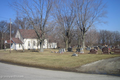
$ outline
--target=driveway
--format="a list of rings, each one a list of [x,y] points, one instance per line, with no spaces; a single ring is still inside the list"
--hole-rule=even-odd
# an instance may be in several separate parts
[[[110,74],[119,75],[120,77],[120,57],[114,57],[116,58],[105,59],[90,63],[82,66],[76,69],[76,70],[80,72],[93,73],[106,74]]]
[[[26,67],[14,65],[2,63],[0,63],[0,80],[120,80],[120,77],[107,75],[90,74],[77,73],[71,72],[58,71],[48,70],[36,68],[28,67]]]

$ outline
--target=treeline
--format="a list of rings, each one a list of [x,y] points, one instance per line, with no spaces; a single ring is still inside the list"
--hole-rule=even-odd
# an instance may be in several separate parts
[[[116,31],[101,30],[96,30],[95,28],[91,28],[85,35],[85,42],[86,46],[93,46],[106,45],[110,45],[110,46],[114,45],[115,46],[120,45],[120,32]],[[52,38],[51,41],[53,41],[57,42],[59,47],[65,47],[64,39],[59,32],[57,33],[51,32],[52,36],[51,34]],[[78,46],[79,41],[77,36],[81,34],[78,34],[76,28],[74,31],[73,29],[72,35],[73,35],[75,36],[71,36],[71,47]],[[81,42],[80,40],[80,44],[83,44]]]
[[[86,46],[90,46],[103,45],[107,44],[108,45],[120,45],[120,32],[116,31],[101,30],[99,31],[92,27],[91,27],[85,35],[85,42]],[[53,27],[47,27],[51,29],[50,31],[46,33],[46,37],[49,41],[50,42],[57,42],[59,48],[60,47],[65,47],[65,43],[64,38],[62,35],[62,34],[61,30],[57,27],[51,28]],[[0,49],[4,49],[5,42],[4,44],[4,42],[10,38],[10,23],[9,23],[5,21],[0,21]],[[24,19],[20,19],[16,18],[17,19],[13,22],[12,23],[12,29],[11,27],[12,37],[16,36],[15,35],[17,30],[20,29],[33,29],[29,23],[28,24],[25,18]],[[76,46],[77,46],[79,42],[78,37],[80,34],[77,29],[73,29],[72,32],[70,40],[71,41],[70,45],[71,47]],[[48,24],[51,25],[51,24],[52,23]],[[80,43],[81,45],[81,40]]]
[[[10,23],[9,23],[5,21],[0,21],[0,49],[4,49],[5,45],[5,40],[11,39],[10,38]],[[12,38],[15,34],[18,28],[17,28],[15,24],[12,24],[11,34]],[[6,46],[9,47],[9,45]]]

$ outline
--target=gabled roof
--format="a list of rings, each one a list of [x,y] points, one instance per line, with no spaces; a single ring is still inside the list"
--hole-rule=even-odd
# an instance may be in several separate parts
[[[5,43],[10,44],[10,40],[5,40]],[[12,43],[13,43],[12,39],[11,42]]]
[[[12,38],[12,41],[15,43],[23,44],[23,42],[18,38]]]
[[[18,38],[12,38],[11,43],[15,43],[22,44],[24,43]],[[8,40],[4,41],[8,44],[10,44],[10,40]]]
[[[38,38],[36,33],[35,30],[30,29],[32,30],[20,29],[19,30],[19,31],[22,37],[25,38]]]

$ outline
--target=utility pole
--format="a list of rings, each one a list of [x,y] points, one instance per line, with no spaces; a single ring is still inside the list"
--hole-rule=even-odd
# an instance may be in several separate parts
[[[11,52],[11,17],[10,19],[10,54]]]

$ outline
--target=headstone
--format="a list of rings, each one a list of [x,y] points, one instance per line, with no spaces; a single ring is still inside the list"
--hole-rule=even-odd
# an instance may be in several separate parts
[[[116,47],[112,46],[111,49],[114,49]]]
[[[63,50],[65,52],[66,52],[64,47]]]
[[[95,49],[91,49],[90,52],[90,54],[97,54],[97,50]]]
[[[114,49],[120,49],[120,46],[118,45],[114,47],[116,48]]]
[[[110,51],[112,47],[110,46],[108,46],[108,50]]]
[[[80,48],[80,53],[84,53],[84,52],[83,48]]]
[[[111,51],[118,54],[119,52],[120,54],[120,50],[119,46],[114,46],[116,47],[112,47]]]
[[[78,48],[77,47],[76,52],[80,52],[80,48]]]
[[[7,40],[5,40],[5,43],[7,43]]]
[[[110,49],[109,51],[108,47],[106,47],[102,48],[103,55],[104,54],[109,54],[110,53]]]
[[[65,49],[66,48],[62,48],[61,50],[60,48],[58,53],[62,53],[66,52]]]
[[[78,45],[78,48],[82,47],[80,46],[82,45]]]
[[[102,49],[102,46],[98,46],[99,49]]]
[[[64,53],[63,49],[61,49],[61,52]]]
[[[73,52],[72,56],[78,56],[78,54],[74,53]]]
[[[111,49],[112,47],[113,46],[109,46],[107,47]]]
[[[62,50],[60,48],[59,51],[60,55],[62,52]]]
[[[119,46],[115,46],[115,49],[119,48],[117,47]]]
[[[112,46],[111,48],[111,52],[114,52],[115,46]]]
[[[93,48],[97,50],[98,50],[98,49],[97,45],[96,47]]]
[[[114,49],[114,53],[119,53],[120,55],[120,49]]]
[[[68,48],[68,51],[71,52],[72,52],[72,48]]]
[[[90,51],[91,49],[92,48],[88,47],[85,49]]]

